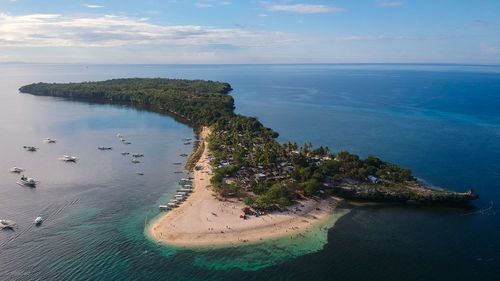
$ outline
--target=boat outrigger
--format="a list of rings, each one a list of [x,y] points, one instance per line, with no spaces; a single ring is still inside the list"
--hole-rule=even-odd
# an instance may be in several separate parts
[[[23,148],[27,151],[33,152],[37,151],[38,148],[37,148],[33,146],[23,146]]]
[[[36,187],[37,181],[36,181],[32,178],[26,177],[23,175],[20,180],[20,181],[17,182],[19,185],[32,187]]]
[[[12,168],[8,170],[12,173],[20,173],[26,170],[24,168],[16,167],[12,167]]]

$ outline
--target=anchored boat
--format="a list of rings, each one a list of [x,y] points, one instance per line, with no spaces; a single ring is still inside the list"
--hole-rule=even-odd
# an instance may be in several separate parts
[[[9,171],[12,173],[20,173],[26,170],[24,168],[16,167],[12,167]]]
[[[26,177],[23,175],[19,181],[17,183],[24,186],[35,187],[36,187],[37,181],[35,181],[35,179],[27,177]]]
[[[62,161],[69,162],[75,162],[80,158],[73,156],[64,155],[60,158],[58,158]]]

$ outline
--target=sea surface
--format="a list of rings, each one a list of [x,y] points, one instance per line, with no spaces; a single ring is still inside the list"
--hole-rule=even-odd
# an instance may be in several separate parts
[[[0,218],[17,221],[17,229],[0,231],[0,280],[360,280],[498,280],[500,273],[500,162],[500,66],[438,65],[74,65],[0,64]],[[168,116],[116,105],[93,104],[17,93],[20,86],[35,82],[61,82],[99,80],[124,77],[161,77],[220,80],[232,84],[237,113],[254,116],[281,134],[278,140],[329,146],[333,151],[347,150],[365,157],[372,154],[412,169],[415,175],[433,185],[458,191],[473,187],[481,196],[472,209],[399,206],[355,206],[328,230],[320,229],[301,240],[284,239],[247,247],[198,251],[168,248],[150,241],[144,233],[145,226],[158,214],[157,206],[174,195],[182,166],[172,164],[185,161],[179,154],[191,152],[192,147],[183,145],[182,138],[193,137],[192,129]],[[16,185],[19,175],[7,172],[13,165],[26,168],[24,174],[40,181],[36,190]],[[140,164],[131,164],[131,156],[122,156],[121,151],[144,154]],[[80,157],[78,163],[65,163],[57,159],[64,154]],[[38,214],[47,219],[36,228],[32,222]],[[23,151],[22,145],[33,145],[40,149],[36,152]],[[124,146],[115,135],[119,133],[132,143]],[[113,146],[113,151],[99,151],[97,146]],[[43,143],[46,137],[57,139],[55,144]]]

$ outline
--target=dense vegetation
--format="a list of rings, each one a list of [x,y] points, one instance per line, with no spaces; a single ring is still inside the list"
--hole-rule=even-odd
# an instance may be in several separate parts
[[[210,126],[212,131],[208,142],[214,171],[212,182],[214,189],[222,196],[235,196],[243,199],[246,204],[261,209],[286,207],[299,198],[332,194],[344,197],[374,201],[437,203],[444,204],[448,203],[457,204],[465,203],[478,197],[471,193],[456,193],[426,188],[419,185],[410,170],[385,162],[374,156],[363,159],[347,152],[331,153],[327,147],[313,148],[311,144],[298,145],[294,143],[281,144],[275,140],[279,135],[271,129],[264,126],[255,118],[234,114],[234,100],[228,93],[231,89],[230,84],[217,82],[197,80],[159,79],[135,79],[117,79],[99,82],[92,82],[57,84],[38,83],[22,87],[20,91],[26,93],[70,98],[75,99],[125,103],[171,113],[185,120],[195,127]],[[192,169],[203,148],[196,150],[188,161],[188,166]]]
[[[27,85],[20,88],[20,92],[37,95],[63,97],[72,99],[122,103],[151,108],[161,111],[172,113],[184,119],[194,126],[207,125],[211,124],[220,118],[227,117],[233,115],[234,103],[233,98],[227,94],[231,89],[228,83],[198,80],[165,79],[161,78],[146,79],[142,78],[134,78],[130,79],[116,79],[98,82],[66,83],[39,83]]]

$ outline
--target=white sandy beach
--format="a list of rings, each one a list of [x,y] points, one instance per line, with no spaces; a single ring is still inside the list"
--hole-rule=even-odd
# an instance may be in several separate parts
[[[217,199],[210,187],[210,180],[211,168],[208,158],[208,145],[205,140],[211,131],[205,127],[199,136],[205,143],[205,149],[197,165],[204,168],[194,172],[194,191],[180,207],[161,215],[149,225],[147,231],[151,238],[158,242],[175,246],[190,247],[217,246],[228,246],[246,243],[253,243],[263,240],[288,236],[292,238],[328,220],[333,214],[333,208],[328,200],[306,200],[291,208],[293,211],[269,214],[258,217],[251,216],[246,220],[240,218],[241,210],[245,204],[235,199],[223,201]]]

